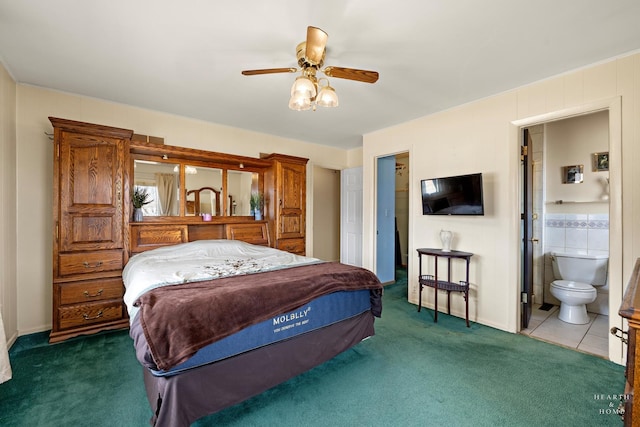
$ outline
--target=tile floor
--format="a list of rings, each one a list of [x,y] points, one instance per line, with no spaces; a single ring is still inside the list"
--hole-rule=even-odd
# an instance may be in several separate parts
[[[521,333],[538,339],[599,356],[604,358],[608,358],[608,345],[609,333],[608,316],[591,313],[588,313],[590,320],[589,324],[579,325],[569,324],[558,319],[559,306],[554,306],[548,311],[540,310],[540,305],[535,305],[532,311],[532,315],[527,329],[523,329]]]

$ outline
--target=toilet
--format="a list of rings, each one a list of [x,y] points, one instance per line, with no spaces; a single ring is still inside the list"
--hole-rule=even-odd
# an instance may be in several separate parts
[[[559,319],[565,322],[573,324],[584,324],[589,323],[586,306],[594,302],[598,294],[596,288],[607,285],[608,256],[596,254],[577,254],[558,252],[551,252],[551,262],[555,279],[550,286],[550,293],[560,301]]]

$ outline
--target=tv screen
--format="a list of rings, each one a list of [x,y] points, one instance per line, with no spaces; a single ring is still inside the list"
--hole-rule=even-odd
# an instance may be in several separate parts
[[[482,176],[481,172],[474,174],[428,179],[421,180],[422,207],[424,215],[484,215]]]

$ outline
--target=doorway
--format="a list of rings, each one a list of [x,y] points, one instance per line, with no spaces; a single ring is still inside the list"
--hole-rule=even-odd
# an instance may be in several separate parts
[[[609,285],[597,287],[598,295],[595,301],[587,305],[589,323],[571,324],[558,319],[560,303],[550,292],[550,283],[557,279],[551,261],[554,253],[597,255],[609,255],[610,228],[609,169],[596,166],[596,155],[610,151],[609,126],[610,119],[608,109],[523,127],[521,135],[523,148],[521,176],[522,236],[521,254],[522,268],[521,333],[536,338],[603,357],[609,358]],[[584,170],[580,179],[568,180],[566,171],[578,165]]]

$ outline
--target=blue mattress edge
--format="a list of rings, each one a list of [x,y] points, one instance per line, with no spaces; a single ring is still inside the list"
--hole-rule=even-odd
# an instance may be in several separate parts
[[[230,336],[204,347],[186,361],[168,370],[149,370],[155,376],[171,376],[187,370],[218,361],[252,350],[297,336],[351,318],[371,309],[370,290],[358,290],[356,291],[339,291],[317,298],[295,310],[275,316],[267,320],[248,327]]]

